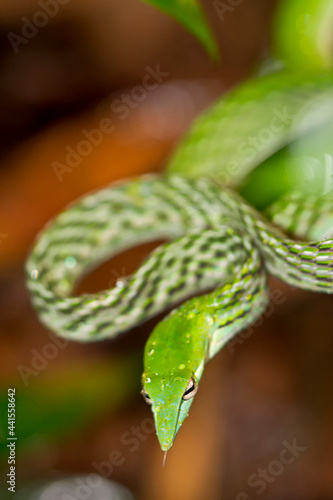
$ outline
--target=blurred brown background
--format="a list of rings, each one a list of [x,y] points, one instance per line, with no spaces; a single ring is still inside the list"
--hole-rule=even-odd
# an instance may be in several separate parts
[[[138,0],[97,0],[93,2],[73,0],[59,4],[59,12],[25,42],[14,47],[8,33],[20,34],[26,19],[31,20],[41,6],[33,0],[2,0],[0,7],[0,259],[1,390],[6,398],[8,386],[17,388],[17,415],[21,442],[17,449],[18,488],[36,480],[51,480],[65,474],[91,473],[103,462],[108,477],[127,486],[138,499],[233,499],[326,500],[333,498],[333,410],[331,394],[333,343],[331,321],[332,298],[292,290],[275,280],[271,288],[278,291],[278,303],[273,301],[271,314],[248,336],[227,347],[208,365],[192,410],[164,466],[156,437],[151,430],[151,413],[139,396],[142,352],[145,339],[154,325],[154,320],[113,342],[90,345],[71,344],[47,350],[46,345],[55,343],[32,310],[24,283],[23,263],[36,235],[46,221],[76,197],[116,179],[162,169],[180,137],[192,123],[193,118],[230,87],[248,76],[268,53],[270,26],[276,0],[243,0],[220,20],[211,1],[203,2],[221,50],[221,64],[214,66],[196,40],[174,21]],[[133,271],[152,247],[144,246],[105,264],[82,284],[82,290],[92,291],[113,285],[118,278]],[[76,151],[85,131],[96,130],[103,119],[112,120],[114,127],[75,167],[59,172],[69,151]],[[128,104],[124,120],[111,107],[118,99],[131,94],[133,87],[141,84],[149,67],[166,73],[163,81],[140,102]],[[2,482],[7,472],[6,452],[0,474]],[[287,453],[289,465],[279,459]]]

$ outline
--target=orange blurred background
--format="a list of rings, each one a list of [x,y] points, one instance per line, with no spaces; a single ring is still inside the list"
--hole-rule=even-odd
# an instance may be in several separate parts
[[[18,488],[37,480],[51,480],[62,475],[96,472],[96,465],[109,460],[115,450],[125,459],[112,467],[109,478],[127,486],[138,499],[227,500],[273,499],[296,500],[324,500],[333,498],[333,446],[331,389],[333,343],[330,324],[331,298],[293,291],[272,279],[272,290],[278,290],[280,300],[248,339],[242,338],[217,356],[206,369],[193,409],[163,467],[157,439],[151,429],[151,414],[139,395],[143,344],[156,321],[152,321],[114,341],[91,345],[69,344],[37,370],[33,360],[50,342],[49,332],[41,325],[30,304],[24,281],[24,261],[37,234],[46,222],[78,196],[121,178],[163,169],[177,142],[198,114],[229,88],[248,76],[268,53],[271,21],[276,0],[243,0],[221,22],[211,1],[203,2],[221,50],[221,65],[213,65],[199,43],[173,20],[138,0],[67,1],[34,37],[14,48],[8,33],[20,34],[26,19],[30,20],[39,8],[35,0],[2,0],[0,7],[0,152],[0,273],[1,389],[6,396],[8,387],[17,387],[17,410],[26,433],[17,452]],[[133,271],[153,247],[145,245],[105,264],[82,283],[81,290],[92,291],[113,285],[118,277]],[[163,73],[162,81],[139,102],[130,101],[121,118],[115,103],[132,93],[156,67]],[[62,170],[67,155],[77,151],[82,140],[100,129],[102,120],[114,127],[71,167]],[[281,470],[273,466],[286,445],[295,442],[305,450]],[[270,465],[270,472],[263,491],[249,483],[249,478]],[[4,479],[8,467],[5,456],[0,478]],[[64,419],[62,424],[47,427],[47,421]],[[138,429],[135,444],[125,443]],[[24,367],[36,372],[22,377]],[[43,405],[52,409],[43,415]],[[83,408],[76,416],[79,401]]]

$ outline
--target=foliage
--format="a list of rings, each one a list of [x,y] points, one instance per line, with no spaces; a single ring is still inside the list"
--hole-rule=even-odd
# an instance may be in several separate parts
[[[197,37],[197,38],[203,45],[214,60],[216,60],[218,56],[218,49],[214,38],[205,18],[203,10],[197,0],[143,0],[158,8],[173,17]]]

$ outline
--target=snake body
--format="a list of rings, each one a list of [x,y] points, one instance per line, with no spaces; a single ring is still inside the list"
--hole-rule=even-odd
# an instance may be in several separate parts
[[[209,179],[191,180],[174,176],[164,179],[157,176],[148,176],[92,193],[73,205],[54,220],[40,237],[27,263],[28,283],[35,306],[44,322],[59,334],[75,340],[88,341],[111,337],[140,323],[185,299],[194,291],[198,293],[217,287],[213,295],[220,321],[232,321],[236,314],[235,309],[226,307],[223,282],[229,282],[238,276],[236,283],[242,283],[242,295],[249,285],[245,277],[251,275],[261,297],[265,282],[260,272],[262,259],[268,272],[293,285],[316,291],[330,291],[332,272],[330,265],[333,259],[330,255],[332,240],[319,243],[298,243],[288,239],[234,193],[217,185]],[[114,288],[92,295],[70,296],[78,279],[91,268],[138,242],[151,241],[160,238],[175,240],[157,249],[127,282],[120,281]],[[320,215],[312,212],[312,231]],[[295,203],[289,219],[295,218]],[[237,284],[229,296],[238,291]],[[325,204],[325,217],[330,213]]]
[[[193,394],[200,380],[205,363],[223,347],[228,340],[260,316],[268,302],[267,275],[271,273],[289,284],[309,290],[332,293],[333,274],[333,239],[308,243],[291,240],[233,192],[217,184],[211,179],[188,179],[176,176],[163,177],[152,175],[114,185],[86,196],[72,205],[49,224],[39,238],[27,262],[28,285],[35,306],[43,322],[58,334],[76,341],[93,341],[112,337],[179,303],[194,293],[198,295],[213,289],[208,293],[188,300],[169,314],[156,328],[147,342],[145,351],[144,394],[148,402],[153,402],[157,428],[162,449],[169,449],[192,401],[183,397],[190,382]],[[95,294],[73,296],[74,285],[81,276],[107,259],[133,245],[163,237],[171,241],[157,248],[127,281],[120,280],[114,288]],[[303,199],[284,205],[283,224],[288,227],[305,214],[312,214],[303,220],[303,235],[320,230],[324,224],[332,222],[333,206],[329,199],[305,212]]]
[[[275,32],[274,52],[282,57],[286,70],[252,79],[230,92],[198,120],[171,160],[165,175],[152,175],[126,181],[87,195],[70,206],[47,226],[37,240],[26,265],[28,287],[34,304],[42,321],[57,334],[72,340],[86,342],[111,338],[168,309],[172,309],[152,332],[145,346],[142,395],[152,407],[158,439],[163,450],[170,448],[190,408],[206,363],[235,335],[258,318],[268,303],[267,276],[271,274],[293,286],[319,292],[333,293],[333,200],[332,196],[333,156],[332,146],[333,84],[330,20],[333,12],[333,0],[282,0]],[[82,275],[111,257],[134,245],[163,238],[169,241],[154,251],[132,276],[118,280],[114,288],[94,294],[74,295],[74,287]],[[245,191],[251,199],[251,184],[255,186],[253,203],[266,209],[266,218],[226,185],[241,191],[245,181]],[[180,18],[184,3],[175,1],[172,8]],[[257,186],[261,184],[264,188],[260,203]],[[310,173],[314,181],[304,183]],[[185,15],[186,23],[193,27],[189,17]],[[294,29],[304,23],[305,30]],[[298,71],[289,71],[297,65]]]

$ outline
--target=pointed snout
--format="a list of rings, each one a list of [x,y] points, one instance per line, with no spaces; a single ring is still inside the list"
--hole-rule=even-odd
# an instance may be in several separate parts
[[[179,409],[177,405],[173,404],[158,406],[154,408],[155,422],[156,431],[159,442],[162,450],[167,451],[172,447],[175,437],[179,427],[178,424],[178,419]]]

